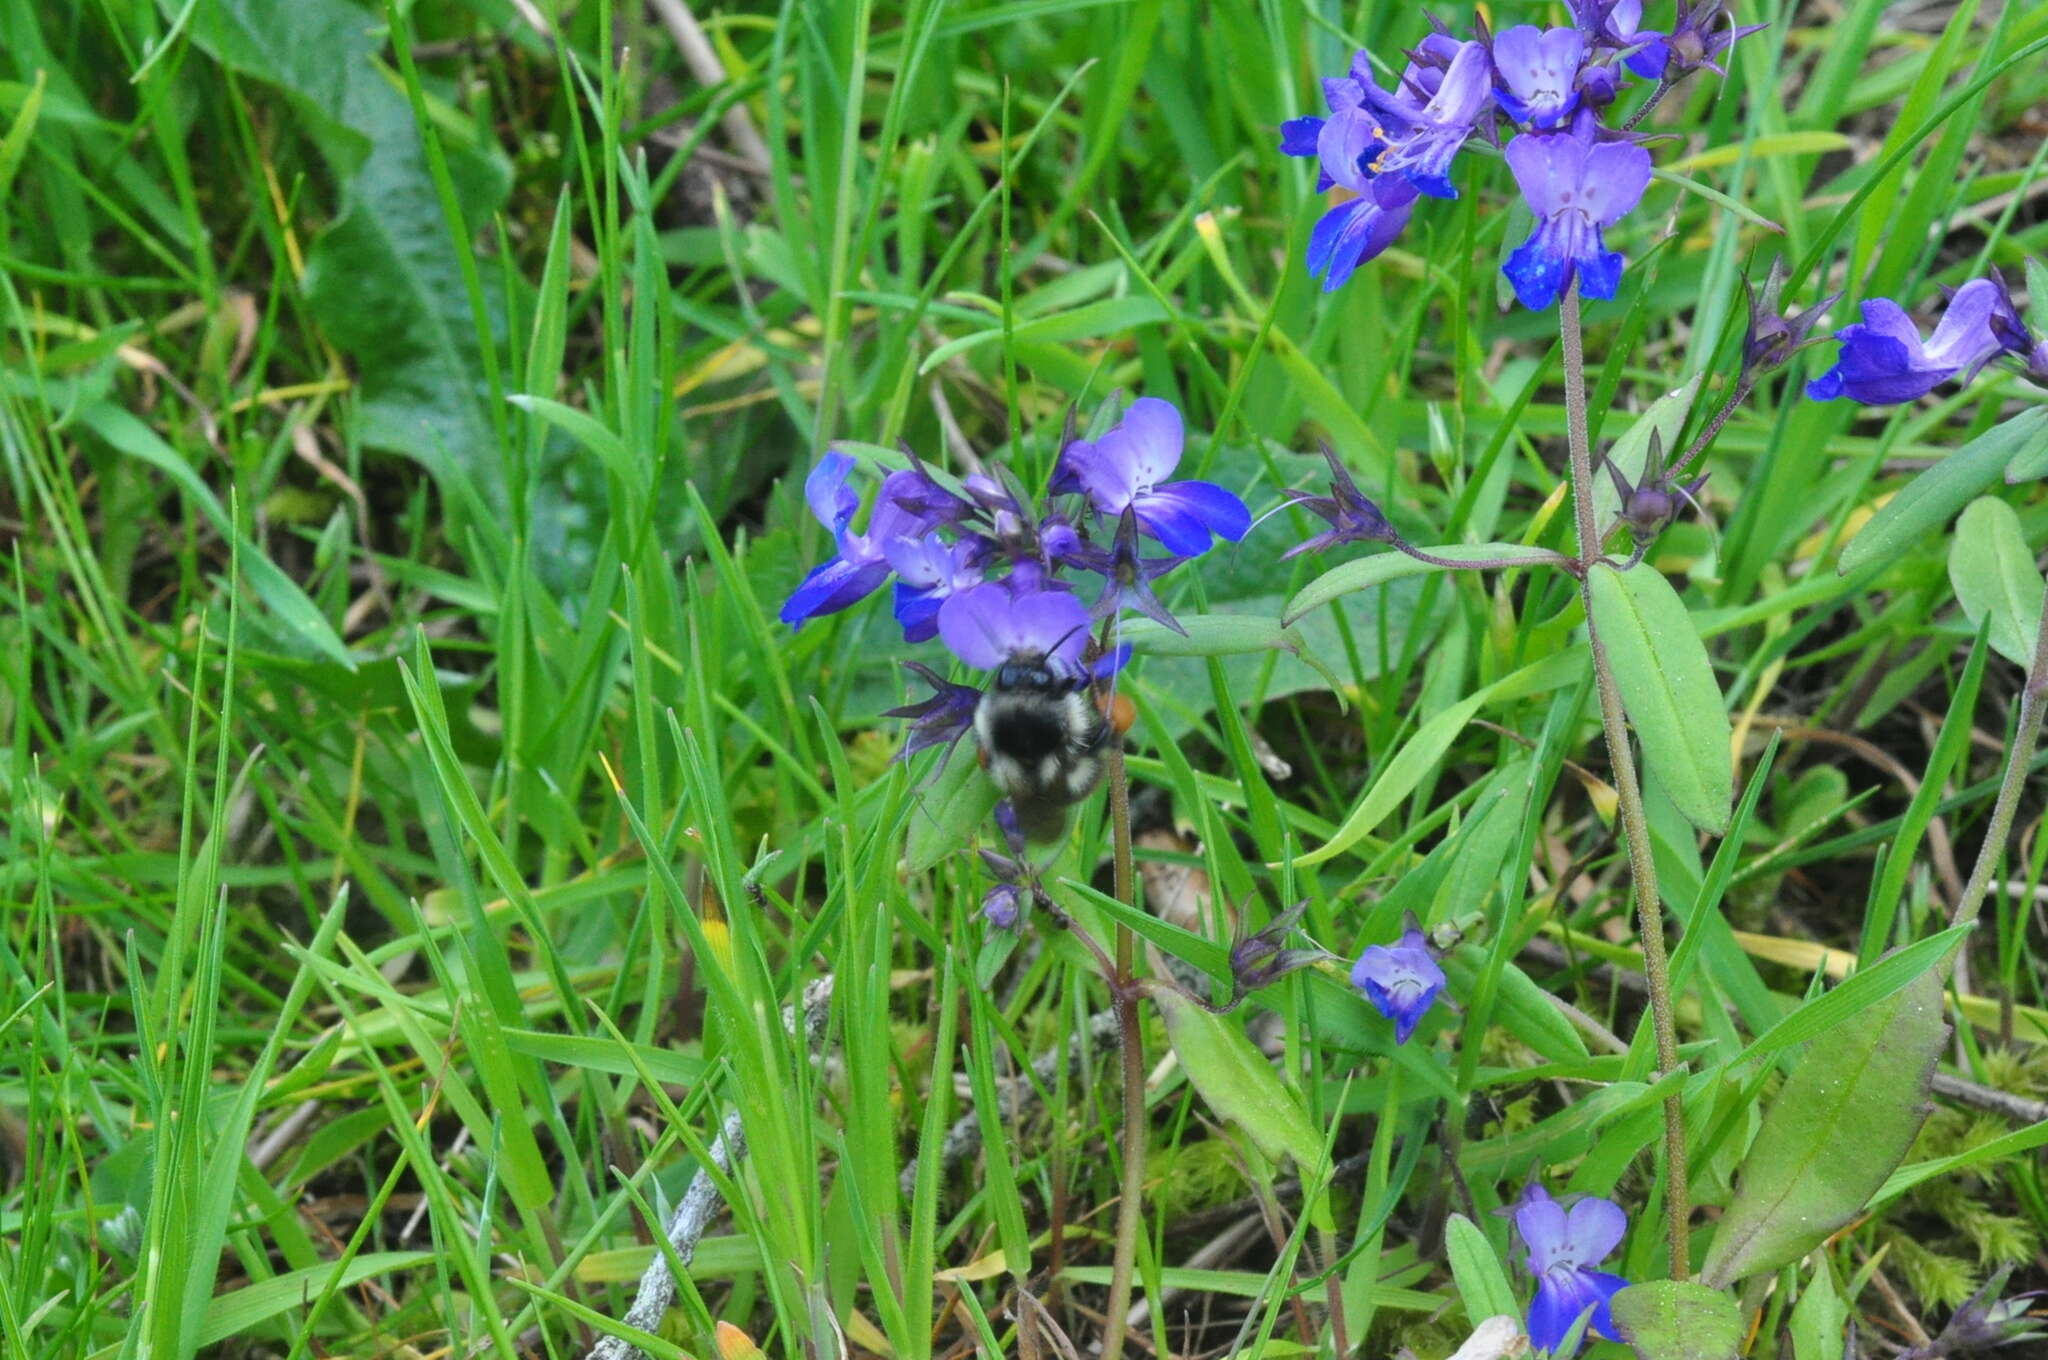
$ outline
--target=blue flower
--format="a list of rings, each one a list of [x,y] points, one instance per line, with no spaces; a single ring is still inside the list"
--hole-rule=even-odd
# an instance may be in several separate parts
[[[1400,175],[1422,193],[1441,198],[1458,197],[1448,175],[1451,162],[1471,135],[1486,107],[1494,67],[1485,44],[1474,41],[1457,43],[1439,34],[1424,43],[1421,55],[1443,58],[1443,47],[1450,47],[1449,58],[1440,73],[1433,67],[1412,63],[1405,70],[1402,85],[1429,92],[1428,102],[1419,108],[1401,95],[1382,96],[1377,102],[1384,121],[1395,129],[1372,169],[1380,176]]]
[[[1629,141],[1594,142],[1587,136],[1578,133],[1526,134],[1509,141],[1504,153],[1522,194],[1538,220],[1534,233],[1511,253],[1502,268],[1524,306],[1539,310],[1550,306],[1576,275],[1581,293],[1592,298],[1612,298],[1617,291],[1624,261],[1620,253],[1607,251],[1602,231],[1635,207],[1649,183],[1651,166],[1647,151]]]
[[[933,533],[917,539],[898,537],[882,545],[886,561],[897,577],[893,609],[907,642],[923,642],[937,635],[937,614],[944,599],[954,592],[982,582],[981,541],[970,536],[950,542]]]
[[[1641,27],[1642,0],[1573,0],[1572,6],[1579,24],[1593,45],[1623,53],[1623,62],[1631,72],[1646,79],[1658,79],[1664,74],[1669,60],[1668,46],[1664,32]]]
[[[1237,542],[1251,527],[1249,511],[1233,493],[1206,481],[1166,481],[1178,464],[1183,450],[1184,430],[1181,414],[1171,403],[1147,396],[1134,401],[1119,424],[1094,442],[1076,440],[1062,451],[1053,484],[1056,490],[1072,488],[1081,491],[1100,514],[1114,518],[1134,510],[1138,527],[1179,557],[1196,557],[1209,549],[1212,535]]]
[[[908,470],[890,474],[879,490],[866,533],[854,533],[849,526],[861,500],[848,483],[857,462],[837,450],[828,452],[806,478],[804,495],[813,514],[833,535],[838,552],[812,569],[781,607],[780,620],[797,628],[809,619],[845,610],[880,587],[890,574],[884,546],[899,537],[916,538],[932,525],[932,516],[905,507],[896,499],[899,494],[921,491],[926,478]]]
[[[1358,267],[1384,251],[1405,229],[1412,214],[1416,191],[1403,180],[1389,181],[1385,192],[1398,200],[1390,206],[1374,196],[1362,197],[1339,204],[1321,217],[1312,231],[1305,256],[1310,276],[1323,278],[1323,291],[1330,292],[1343,285]]]
[[[1447,983],[1420,929],[1409,928],[1393,945],[1375,945],[1365,948],[1352,968],[1351,979],[1383,1017],[1394,1022],[1396,1042],[1405,1044]]]
[[[1385,250],[1407,225],[1417,194],[1455,198],[1448,169],[1486,109],[1492,69],[1485,45],[1436,34],[1425,40],[1404,72],[1398,92],[1379,90],[1366,52],[1357,53],[1348,75],[1323,82],[1330,117],[1293,119],[1282,126],[1281,150],[1288,155],[1315,156],[1319,163],[1318,192],[1339,186],[1359,195],[1325,212],[1312,233],[1306,257],[1311,274],[1324,277],[1324,291],[1337,289],[1363,263]]]
[[[1586,38],[1576,28],[1562,27],[1540,30],[1528,24],[1502,30],[1493,40],[1492,59],[1499,83],[1494,93],[1502,109],[1513,120],[1541,130],[1555,128],[1575,110],[1580,102],[1579,76],[1586,54]]]
[[[1834,332],[1841,346],[1836,364],[1806,386],[1809,398],[1825,401],[1844,396],[1864,405],[1888,405],[1916,400],[1952,377],[1970,378],[1989,360],[2010,348],[2010,328],[2019,325],[2004,289],[1990,279],[1978,279],[1966,284],[1953,295],[1931,339],[1923,344],[1915,326],[1897,302],[1886,298],[1870,298],[1861,304],[1862,321]]]
[[[1580,1317],[1591,1312],[1587,1331],[1609,1340],[1619,1340],[1610,1315],[1610,1300],[1630,1282],[1619,1276],[1593,1269],[1611,1253],[1626,1233],[1626,1214],[1613,1202],[1592,1196],[1580,1199],[1567,1210],[1538,1185],[1530,1184],[1513,1211],[1514,1224],[1528,1250],[1524,1263],[1537,1280],[1526,1327],[1531,1341],[1542,1350],[1555,1351]]]

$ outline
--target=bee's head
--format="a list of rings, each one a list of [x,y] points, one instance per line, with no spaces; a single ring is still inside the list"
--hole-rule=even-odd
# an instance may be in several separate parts
[[[1020,656],[1007,661],[996,670],[992,687],[999,692],[1019,692],[1056,693],[1072,687],[1070,682],[1057,673],[1044,657]]]

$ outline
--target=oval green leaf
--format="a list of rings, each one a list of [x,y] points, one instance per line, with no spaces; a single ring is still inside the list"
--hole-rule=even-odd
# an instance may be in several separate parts
[[[1445,1251],[1452,1269],[1454,1281],[1469,1320],[1476,1324],[1492,1317],[1504,1315],[1519,1317],[1521,1309],[1498,1255],[1482,1230],[1472,1220],[1461,1214],[1451,1214],[1445,1224]]]
[[[1837,568],[1844,574],[1868,563],[1891,559],[1926,532],[1945,523],[1973,498],[2004,476],[2013,481],[2025,458],[2048,454],[2048,406],[2034,407],[1997,426],[1924,471],[1877,510],[1843,552]]]
[[[1317,577],[1290,599],[1282,612],[1282,623],[1290,625],[1316,608],[1353,592],[1402,578],[1447,570],[1394,550],[1342,563]],[[1560,561],[1558,554],[1529,544],[1495,543],[1442,545],[1423,549],[1433,555],[1503,568]]]
[[[1710,661],[1686,606],[1661,572],[1643,565],[1625,572],[1597,563],[1588,576],[1592,617],[1612,667],[1625,710],[1641,741],[1644,760],[1683,815],[1698,828],[1718,834],[1726,830],[1733,796],[1732,731]]]
[[[1988,641],[1993,650],[2022,666],[2032,666],[2046,586],[2025,541],[2018,515],[2008,503],[1991,496],[1970,502],[1958,521],[1949,556],[1949,577],[1965,616],[1973,626],[1981,626],[1988,615],[1990,622]]]
[[[1284,1084],[1272,1066],[1233,1019],[1215,1014],[1172,986],[1160,985],[1148,989],[1164,1020],[1168,1041],[1192,1085],[1215,1114],[1240,1128],[1266,1157],[1277,1163],[1290,1157],[1305,1177],[1312,1176],[1325,1158],[1325,1141],[1308,1116],[1298,1096]]]
[[[1735,1198],[1719,1222],[1700,1279],[1718,1289],[1747,1277],[1772,1272],[1810,1252],[1860,1213],[1903,1159],[1927,1116],[1930,1081],[1948,1029],[1943,1016],[1943,966],[1926,970],[1905,989],[1818,1036],[1784,1084],[1741,1164]]]
[[[947,855],[969,846],[976,831],[992,812],[999,797],[994,784],[981,772],[966,739],[954,750],[944,771],[912,801],[904,862],[905,872],[916,873],[929,869]]]
[[[1698,1283],[1666,1280],[1636,1284],[1620,1291],[1612,1298],[1611,1309],[1616,1328],[1640,1360],[1736,1360],[1743,1339],[1742,1314],[1734,1296]]]
[[[1178,618],[1185,632],[1176,632],[1150,619],[1133,619],[1123,624],[1121,636],[1137,653],[1158,656],[1227,656],[1279,650],[1298,655],[1302,652],[1299,636],[1272,619],[1240,614],[1213,614]]]

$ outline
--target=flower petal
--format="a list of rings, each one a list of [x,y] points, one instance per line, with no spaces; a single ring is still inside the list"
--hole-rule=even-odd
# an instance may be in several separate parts
[[[1347,281],[1358,266],[1382,253],[1405,229],[1413,210],[1413,192],[1410,188],[1408,200],[1392,207],[1376,201],[1359,201],[1359,210],[1344,218],[1327,241],[1325,291],[1333,291]],[[1336,215],[1334,211],[1319,221],[1311,238],[1309,260],[1312,274],[1316,271],[1318,241]]]
[[[1559,219],[1549,219],[1539,223],[1529,238],[1511,252],[1501,269],[1512,285],[1520,302],[1533,310],[1546,309],[1557,300],[1571,267],[1573,243],[1568,232],[1559,231]]]
[[[1629,143],[1614,142],[1597,144],[1585,151],[1579,176],[1576,205],[1599,226],[1611,226],[1638,204],[1651,179],[1651,158],[1643,147]]]
[[[1318,133],[1318,153],[1321,168],[1335,183],[1362,193],[1370,177],[1363,166],[1384,146],[1378,121],[1362,107],[1335,110]]]
[[[1239,498],[1224,488],[1208,482],[1188,480],[1165,484],[1140,497],[1135,505],[1141,523],[1164,514],[1190,520],[1199,527],[1199,534],[1184,534],[1184,542],[1193,542],[1199,537],[1199,545],[1191,549],[1178,545],[1162,533],[1154,535],[1177,555],[1184,557],[1199,555],[1208,548],[1210,534],[1235,542],[1241,540],[1251,527],[1251,515]]]
[[[1627,1217],[1616,1203],[1595,1196],[1589,1196],[1574,1203],[1567,1213],[1567,1232],[1574,1260],[1580,1267],[1590,1267],[1607,1259],[1627,1231]]]
[[[1514,1207],[1513,1218],[1518,1233],[1527,1249],[1524,1263],[1532,1274],[1542,1276],[1558,1263],[1567,1241],[1567,1221],[1564,1209],[1539,1186],[1532,1183]]]
[[[805,483],[805,498],[814,517],[836,536],[846,528],[859,505],[859,496],[846,484],[856,465],[856,459],[835,450],[829,450],[807,476]]]
[[[779,612],[780,621],[797,628],[810,619],[844,610],[878,589],[889,577],[889,568],[882,562],[857,563],[835,556],[813,568],[786,601]]]
[[[1140,486],[1155,486],[1169,477],[1178,465],[1184,447],[1185,433],[1182,415],[1172,403],[1156,397],[1140,397],[1132,402],[1113,434],[1120,434],[1129,444],[1130,455]]]
[[[1318,138],[1326,120],[1318,117],[1305,116],[1283,122],[1280,129],[1281,134],[1280,149],[1283,154],[1294,156],[1315,156],[1319,154]]]
[[[905,642],[916,643],[927,641],[938,634],[937,617],[947,595],[930,589],[911,586],[899,579],[894,588],[893,613],[902,630]]]
[[[1602,1272],[1557,1270],[1542,1275],[1531,1304],[1528,1322],[1529,1339],[1541,1350],[1556,1350],[1581,1315],[1592,1314],[1586,1331],[1615,1340],[1609,1300],[1629,1283],[1623,1278]]]
[[[1564,27],[1540,30],[1531,25],[1518,25],[1496,33],[1493,43],[1493,66],[1500,79],[1499,102],[1512,119],[1539,128],[1556,127],[1578,104],[1577,75],[1585,53],[1585,38],[1576,28]]]
[[[1968,370],[1980,365],[2004,348],[1991,329],[1992,312],[2003,298],[2003,290],[1990,280],[1980,278],[1968,282],[1954,294],[1924,351],[1926,359],[1933,365]]]
[[[1552,217],[1568,206],[1583,172],[1586,149],[1576,138],[1568,135],[1536,135],[1524,134],[1509,141],[1504,153],[1520,192],[1530,208],[1539,218]]]
[[[967,665],[990,670],[1016,659],[1040,659],[1076,671],[1087,640],[1088,611],[1073,594],[1063,591],[1039,591],[1015,597],[1002,583],[989,582],[950,594],[938,612],[938,633],[945,645]]]

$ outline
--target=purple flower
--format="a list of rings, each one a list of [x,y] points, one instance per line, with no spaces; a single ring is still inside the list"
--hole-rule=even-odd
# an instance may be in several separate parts
[[[1890,405],[1916,400],[1952,377],[1971,378],[1987,361],[2008,349],[1998,330],[2018,323],[2002,287],[1989,279],[1978,279],[1967,283],[1953,295],[1931,339],[1924,343],[1904,310],[1890,298],[1870,298],[1861,304],[1862,321],[1834,332],[1841,346],[1836,364],[1806,386],[1809,398],[1825,401],[1844,396],[1864,405]]]
[[[970,537],[950,542],[932,533],[918,539],[898,537],[882,545],[886,561],[897,577],[893,609],[907,642],[922,642],[936,636],[938,608],[951,593],[981,583],[981,541]]]
[[[1320,948],[1286,948],[1284,944],[1307,910],[1308,903],[1305,899],[1277,917],[1263,929],[1239,939],[1233,944],[1229,956],[1229,967],[1238,995],[1242,996],[1271,984],[1289,973],[1317,964],[1331,956]]]
[[[1641,28],[1642,0],[1574,0],[1573,6],[1580,25],[1594,45],[1625,53],[1623,61],[1631,72],[1646,79],[1658,79],[1664,74],[1669,58],[1666,36],[1662,31]]]
[[[1541,129],[1555,128],[1579,106],[1579,73],[1586,54],[1585,37],[1576,28],[1562,27],[1540,30],[1530,25],[1520,25],[1502,31],[1493,39],[1492,58],[1499,83],[1494,93],[1501,107],[1513,121]]]
[[[938,612],[938,634],[948,649],[969,666],[991,671],[1020,658],[1043,662],[1053,669],[1077,675],[1082,672],[1089,620],[1087,609],[1071,592],[1045,589],[1016,595],[1001,582],[985,582],[947,596]]]
[[[1283,561],[1307,552],[1320,551],[1348,542],[1395,542],[1400,536],[1376,504],[1360,492],[1349,472],[1328,443],[1323,443],[1322,451],[1331,471],[1332,495],[1323,497],[1293,492],[1290,503],[1312,512],[1331,526],[1281,554]]]
[[[952,747],[969,729],[982,694],[978,688],[949,682],[924,664],[906,661],[905,668],[925,681],[934,690],[931,698],[884,711],[882,716],[910,719],[911,727],[895,759],[906,760],[920,751],[936,746]],[[941,770],[951,751],[940,762]]]
[[[1383,1017],[1394,1022],[1396,1043],[1405,1043],[1447,983],[1421,931],[1411,927],[1393,945],[1375,945],[1365,948],[1351,970],[1351,979]]]
[[[866,533],[854,533],[849,526],[861,500],[848,483],[856,464],[851,456],[830,450],[806,478],[805,497],[814,516],[833,534],[837,553],[811,570],[784,604],[778,617],[795,628],[812,618],[844,610],[878,589],[890,575],[884,546],[899,537],[916,538],[932,525],[928,516],[905,507],[896,497],[930,481],[919,472],[901,471],[891,474],[880,487]]]
[[[1610,1299],[1630,1282],[1619,1276],[1592,1269],[1612,1252],[1627,1231],[1626,1215],[1615,1203],[1596,1197],[1581,1198],[1567,1210],[1538,1185],[1530,1184],[1513,1210],[1514,1223],[1527,1249],[1525,1264],[1537,1280],[1528,1318],[1528,1337],[1541,1350],[1556,1350],[1581,1315],[1592,1312],[1587,1330],[1609,1340],[1619,1340],[1610,1315]]]
[[[1659,74],[1667,82],[1674,82],[1698,69],[1704,68],[1726,76],[1717,60],[1740,39],[1765,28],[1765,24],[1737,26],[1728,10],[1726,0],[1705,0],[1690,6],[1680,0],[1674,25],[1664,42],[1668,58],[1666,66]]]
[[[1025,889],[1016,883],[999,882],[991,886],[985,895],[980,909],[983,917],[995,928],[1005,930],[1014,929],[1020,920],[1022,904],[1025,898]]]
[[[1425,78],[1435,79],[1428,102],[1420,108],[1398,95],[1380,98],[1383,120],[1398,127],[1372,168],[1378,176],[1401,175],[1419,192],[1442,198],[1458,197],[1448,177],[1449,165],[1473,131],[1486,105],[1493,65],[1485,45],[1477,41],[1458,44],[1440,74],[1434,68],[1411,63],[1404,72],[1403,85],[1426,89]],[[1425,44],[1424,55],[1430,55],[1430,44]]]
[[[1638,203],[1650,180],[1651,162],[1644,148],[1627,142],[1595,143],[1575,133],[1516,136],[1504,152],[1523,196],[1539,221],[1533,234],[1512,252],[1502,267],[1522,304],[1533,309],[1549,308],[1576,275],[1580,291],[1591,298],[1612,298],[1618,288],[1624,257],[1606,250],[1602,229],[1615,223]]]
[[[1090,551],[1081,564],[1105,577],[1105,589],[1090,610],[1091,619],[1102,619],[1130,609],[1185,637],[1186,631],[1157,598],[1150,583],[1189,560],[1175,555],[1147,559],[1140,555],[1135,512],[1127,509],[1121,518],[1110,552]]]
[[[1337,185],[1360,196],[1334,206],[1317,221],[1306,256],[1311,274],[1324,277],[1324,291],[1336,289],[1363,263],[1385,250],[1407,225],[1418,193],[1456,198],[1448,167],[1474,130],[1486,106],[1493,66],[1483,43],[1457,41],[1440,32],[1427,38],[1405,70],[1395,93],[1379,89],[1367,53],[1357,53],[1347,75],[1323,82],[1330,117],[1293,119],[1282,126],[1281,150],[1288,155],[1315,156],[1319,161],[1318,193]]]
[[[1841,296],[1838,292],[1797,313],[1782,312],[1780,298],[1787,275],[1783,260],[1774,260],[1760,293],[1752,287],[1746,275],[1743,280],[1748,316],[1743,352],[1744,374],[1760,374],[1780,367],[1808,343],[1811,330]]]
[[[1180,461],[1184,440],[1182,415],[1171,403],[1147,396],[1134,401],[1119,424],[1096,441],[1075,440],[1062,451],[1055,474],[1054,488],[1080,490],[1102,516],[1119,517],[1128,509],[1135,512],[1138,526],[1179,557],[1197,556],[1209,549],[1212,534],[1235,542],[1250,529],[1250,514],[1237,496],[1214,484],[1198,481],[1166,481]]]

